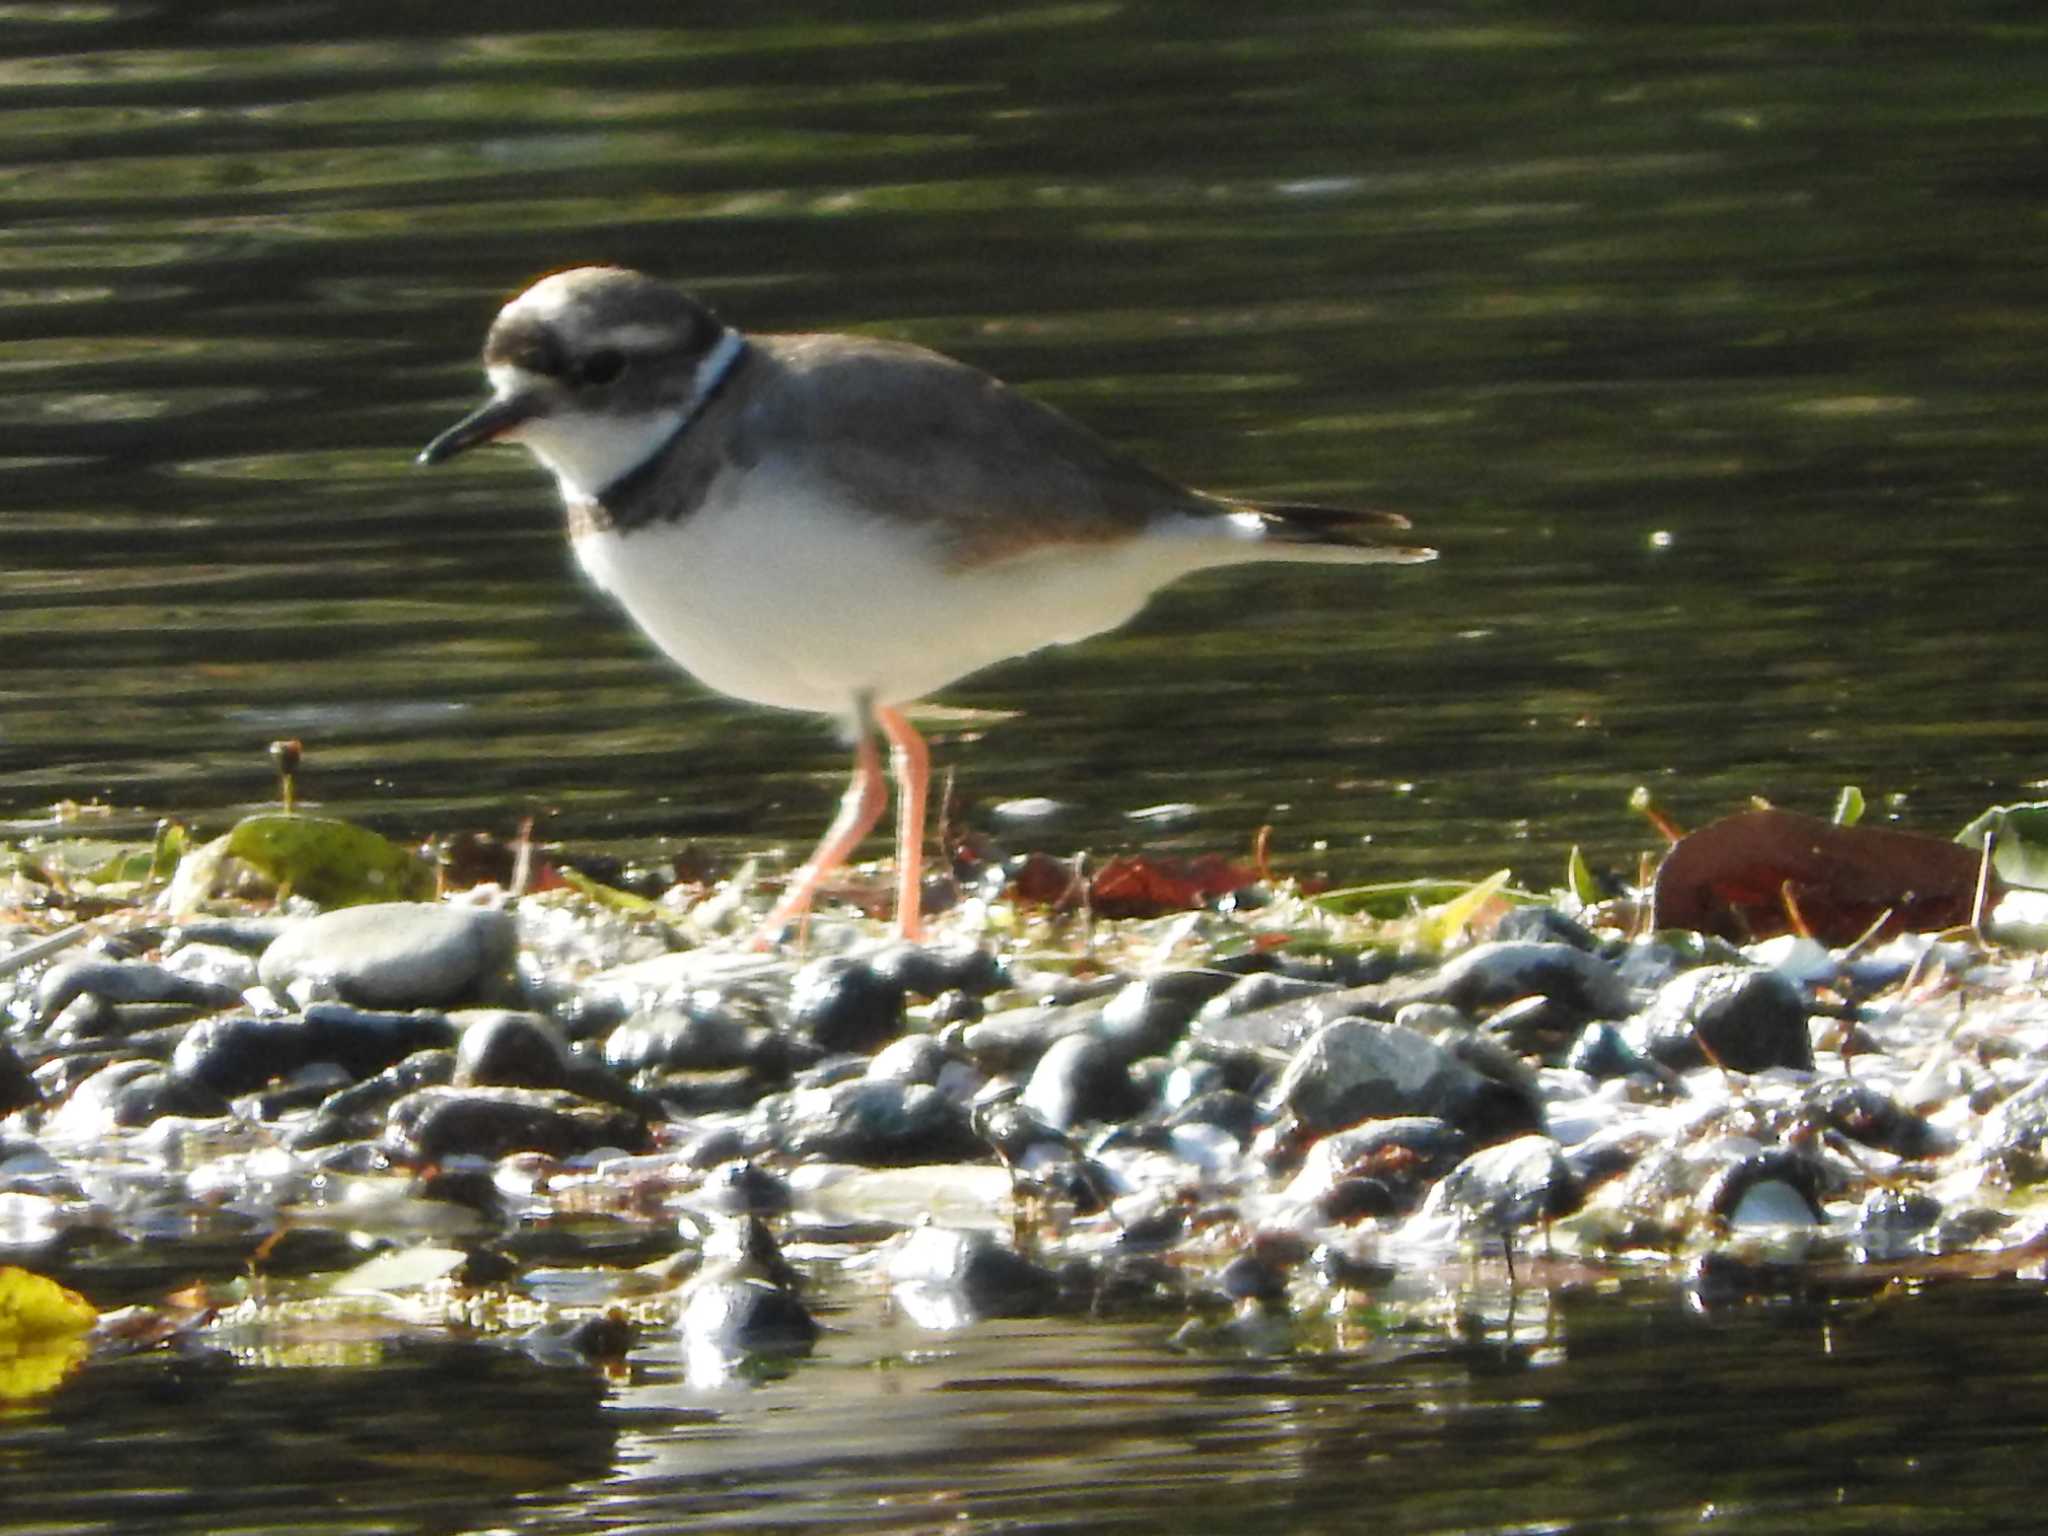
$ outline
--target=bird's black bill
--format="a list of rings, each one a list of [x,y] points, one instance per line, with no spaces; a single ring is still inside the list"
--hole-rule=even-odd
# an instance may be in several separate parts
[[[436,465],[470,449],[497,439],[533,417],[538,412],[538,402],[526,396],[514,395],[489,401],[432,439],[417,455],[416,462],[423,465]]]

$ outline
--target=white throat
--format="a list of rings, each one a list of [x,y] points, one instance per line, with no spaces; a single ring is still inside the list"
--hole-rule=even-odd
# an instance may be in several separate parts
[[[524,445],[555,476],[564,501],[589,501],[662,450],[697,413],[739,359],[746,342],[738,330],[728,330],[694,370],[689,404],[633,414],[566,413],[536,417],[506,435]],[[536,381],[514,366],[500,365],[488,370],[492,384],[500,399],[534,386]]]

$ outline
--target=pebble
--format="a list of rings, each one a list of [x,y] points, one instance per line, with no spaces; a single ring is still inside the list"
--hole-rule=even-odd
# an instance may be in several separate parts
[[[560,1159],[611,1148],[631,1152],[644,1151],[650,1144],[648,1126],[641,1117],[616,1107],[595,1105],[563,1092],[502,1088],[460,1088],[426,1087],[399,1098],[388,1110],[386,1144],[396,1159],[415,1165],[441,1162],[456,1155],[492,1159],[517,1151],[533,1151]]]
[[[1634,1043],[1645,1054],[1679,1071],[1707,1064],[1745,1073],[1781,1066],[1810,1072],[1814,1065],[1804,992],[1780,971],[1743,965],[1711,965],[1680,973],[1660,989],[1636,1028]]]
[[[1421,1033],[1400,1026],[1347,1017],[1325,1025],[1302,1044],[1271,1093],[1272,1105],[1289,1110],[1309,1134],[1320,1136],[1373,1117],[1420,1115],[1454,1120],[1477,1099],[1481,1084],[1479,1075]]]
[[[830,957],[812,962],[797,973],[790,992],[791,1029],[827,1052],[871,1052],[897,1036],[903,1028],[905,995],[903,984],[881,973],[869,962],[843,957]]]
[[[1436,964],[1416,955],[1274,956],[1243,944],[1217,965],[1188,963],[1200,940],[1243,920],[1211,912],[1154,927],[1140,946],[1091,949],[1070,976],[1025,945],[883,944],[809,960],[674,945],[669,929],[611,914],[389,904],[276,924],[137,926],[91,952],[39,952],[0,982],[0,1265],[87,1243],[154,1273],[180,1267],[310,1273],[359,1261],[364,1243],[467,1245],[517,1232],[472,1256],[513,1289],[540,1257],[604,1271],[604,1284],[523,1288],[588,1304],[521,1346],[564,1361],[614,1357],[613,1297],[658,1307],[692,1366],[828,1347],[799,1282],[833,1269],[833,1286],[886,1286],[912,1321],[941,1328],[1056,1310],[1233,1307],[1283,1318],[1335,1287],[1396,1291],[1458,1240],[1484,1265],[1526,1251],[1537,1228],[1578,1266],[1694,1265],[1694,1293],[1720,1304],[1784,1285],[1806,1258],[1911,1268],[1958,1249],[2018,1248],[2048,1166],[2048,1025],[2029,960],[1948,941],[1912,996],[1854,989],[1898,984],[1927,946],[1893,945],[1856,961],[1797,942],[1738,952],[1681,936],[1630,943],[1549,908],[1520,908],[1490,941]],[[767,1223],[804,1238],[784,1254]],[[1815,1021],[1808,985],[1833,989]]]
[[[519,939],[513,918],[505,912],[485,908],[402,901],[356,906],[326,912],[291,926],[264,950],[258,967],[263,984],[278,995],[303,991],[372,1008],[429,1008],[478,999],[491,984],[507,977]]]

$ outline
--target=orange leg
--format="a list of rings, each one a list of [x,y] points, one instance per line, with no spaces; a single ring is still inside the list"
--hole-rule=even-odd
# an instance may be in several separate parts
[[[922,937],[922,856],[929,777],[929,750],[924,740],[901,712],[888,706],[876,709],[875,717],[892,745],[892,766],[897,788],[898,823],[897,849],[898,893],[897,924],[901,938],[914,941]]]
[[[812,855],[795,875],[785,893],[765,921],[757,942],[765,946],[790,922],[806,914],[823,879],[842,865],[878,821],[886,804],[886,793],[869,711],[864,702],[857,711],[854,772],[836,816]]]

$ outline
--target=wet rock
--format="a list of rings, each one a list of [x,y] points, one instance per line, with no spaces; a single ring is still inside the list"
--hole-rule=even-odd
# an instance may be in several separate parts
[[[930,1087],[862,1077],[823,1088],[799,1089],[762,1101],[749,1121],[748,1137],[759,1144],[778,1146],[790,1156],[885,1166],[963,1160],[974,1155],[979,1145],[962,1107]]]
[[[1243,1253],[1231,1259],[1217,1275],[1217,1286],[1224,1296],[1234,1302],[1272,1303],[1283,1300],[1288,1295],[1288,1278],[1285,1270],[1258,1253]]]
[[[1162,1107],[1172,1110],[1204,1094],[1232,1087],[1229,1077],[1217,1063],[1200,1060],[1181,1062],[1172,1068],[1160,1086],[1159,1097]]]
[[[1377,986],[1345,989],[1320,989],[1246,1012],[1212,1015],[1205,1011],[1189,1027],[1186,1050],[1197,1057],[1216,1063],[1245,1081],[1285,1064],[1317,1030],[1336,1020],[1363,1016],[1379,1002]]]
[[[818,1326],[802,1300],[792,1292],[759,1279],[734,1277],[720,1273],[703,1275],[688,1284],[679,1326],[692,1377],[722,1378],[736,1362],[750,1356],[800,1356],[812,1352],[818,1336]]]
[[[1003,983],[1003,965],[992,950],[960,945],[933,946],[899,943],[879,951],[867,963],[875,978],[905,994],[935,999],[951,991],[977,998],[998,989]]]
[[[1400,1116],[1375,1120],[1324,1137],[1309,1148],[1283,1197],[1290,1203],[1320,1207],[1384,1205],[1385,1209],[1361,1210],[1356,1214],[1384,1215],[1413,1210],[1431,1187],[1472,1153],[1471,1139],[1444,1120],[1423,1116]],[[1339,1196],[1342,1185],[1368,1183],[1378,1190],[1352,1189]]]
[[[1192,969],[1158,973],[1127,984],[1107,1001],[1092,1032],[1124,1053],[1126,1059],[1164,1052],[1180,1038],[1195,1015],[1209,1001],[1234,986],[1240,979],[1219,970]]]
[[[749,1139],[738,1126],[726,1124],[707,1130],[683,1143],[677,1150],[677,1160],[681,1167],[708,1171],[724,1163],[744,1160],[748,1157]]]
[[[1564,1062],[1568,1068],[1585,1073],[1597,1080],[1626,1076],[1648,1069],[1650,1064],[1628,1041],[1623,1032],[1610,1023],[1601,1022],[1587,1025],[1571,1045]]]
[[[1196,1016],[1203,1021],[1218,1021],[1337,990],[1336,983],[1325,979],[1307,979],[1269,970],[1242,977],[1203,1005]]]
[[[1037,1063],[1023,1092],[1023,1105],[1055,1128],[1065,1130],[1090,1121],[1116,1121],[1143,1108],[1144,1099],[1131,1077],[1128,1056],[1117,1047],[1091,1034],[1066,1037],[1049,1048]]]
[[[1494,931],[1496,941],[1548,944],[1563,944],[1590,954],[1597,952],[1600,946],[1598,938],[1587,928],[1555,907],[1532,905],[1513,908],[1501,918]]]
[[[311,1062],[262,1089],[233,1096],[232,1106],[236,1115],[253,1122],[272,1121],[295,1111],[317,1109],[337,1092],[353,1085],[354,1080],[338,1065],[326,1062]]]
[[[1740,965],[1711,965],[1684,972],[1665,985],[1631,1032],[1633,1042],[1650,1057],[1675,1070],[1688,1070],[1712,1063],[1733,1071],[1752,1073],[1778,1066],[1810,1071],[1814,1065],[1805,998],[1799,987],[1777,971]]]
[[[469,1089],[430,1087],[405,1095],[389,1108],[387,1142],[396,1158],[414,1164],[440,1162],[457,1155],[496,1159],[512,1152],[529,1151],[560,1159],[614,1147],[629,1152],[645,1151],[650,1143],[646,1120],[628,1110],[594,1104],[560,1091],[513,1089]]]
[[[985,1072],[992,1075],[1027,1071],[1056,1041],[1091,1031],[1102,1012],[1101,1005],[1090,1002],[1069,1006],[1047,1007],[1036,1006],[1002,1010],[964,1028],[959,1034],[960,1048]]]
[[[924,1326],[956,1326],[979,1318],[1041,1316],[1058,1298],[1058,1280],[1049,1270],[1023,1257],[986,1231],[926,1226],[905,1235],[887,1255],[883,1269],[905,1311]]]
[[[904,989],[900,983],[879,973],[866,961],[834,956],[811,962],[797,973],[790,996],[792,1030],[825,1051],[870,1053],[900,1034],[904,1023]]]
[[[1474,946],[1444,965],[1433,977],[1420,984],[1429,999],[1445,1002],[1474,1017],[1524,997],[1539,996],[1591,1019],[1622,1019],[1631,1013],[1630,993],[1614,969],[1588,952],[1569,944],[1497,941]]]
[[[1484,1033],[1510,1050],[1527,1057],[1548,1060],[1560,1059],[1581,1032],[1585,1017],[1577,1007],[1542,996],[1529,996],[1508,1004],[1493,1012],[1481,1027]]]
[[[1420,1114],[1458,1123],[1476,1102],[1484,1085],[1480,1075],[1424,1036],[1398,1026],[1347,1017],[1323,1026],[1300,1047],[1272,1092],[1271,1104],[1290,1111],[1308,1135],[1321,1135],[1371,1118]]]
[[[602,1315],[548,1320],[529,1329],[519,1335],[519,1346],[528,1356],[546,1365],[576,1365],[623,1361],[633,1346],[633,1327],[623,1313],[614,1309]]]
[[[680,1006],[667,1006],[632,1016],[611,1031],[604,1045],[604,1061],[615,1070],[627,1073],[650,1069],[690,1071],[718,1071],[751,1066],[760,1054],[769,1031],[745,1013],[729,1007],[720,993],[704,988]]]
[[[953,1058],[934,1036],[924,1034],[912,1034],[900,1037],[874,1055],[865,1069],[865,1075],[871,1078],[908,1083],[936,1084]]]
[[[46,1026],[78,998],[88,995],[103,1005],[173,1004],[188,1008],[213,1009],[234,1006],[242,1000],[239,989],[179,974],[165,966],[136,961],[119,962],[105,959],[78,959],[55,964],[42,978],[36,991],[36,1016]]]
[[[741,1159],[723,1163],[711,1169],[691,1199],[691,1205],[723,1215],[764,1217],[786,1214],[792,1207],[793,1197],[787,1180],[749,1160]]]
[[[456,1050],[455,1083],[459,1086],[564,1087],[572,1074],[567,1043],[551,1022],[539,1015],[519,1010],[474,1010],[461,1018],[461,1033]]]
[[[978,1021],[986,1016],[986,1007],[979,996],[962,991],[955,990],[940,994],[933,1002],[927,1014],[927,1024],[935,1029],[954,1024],[965,1024]]]
[[[88,1135],[108,1130],[147,1126],[166,1116],[209,1119],[227,1115],[230,1106],[225,1098],[200,1083],[164,1069],[155,1062],[130,1060],[111,1063],[80,1084],[58,1114],[61,1129],[69,1135]]]
[[[1191,1098],[1172,1110],[1163,1122],[1169,1129],[1198,1125],[1214,1126],[1242,1143],[1249,1142],[1263,1123],[1264,1115],[1256,1100],[1250,1096],[1227,1088],[1219,1088]]]
[[[1935,1149],[1937,1142],[1932,1126],[1873,1084],[1855,1079],[1830,1077],[1819,1080],[1807,1091],[1806,1102],[1820,1123],[1858,1142],[1906,1158],[1918,1158]]]
[[[258,956],[293,924],[291,918],[247,917],[200,919],[179,924],[165,934],[163,946],[166,955],[173,954],[189,946],[203,946],[225,948],[250,957]]]
[[[1979,1124],[1969,1149],[1972,1159],[1992,1166],[2005,1181],[2017,1187],[2048,1181],[2048,1071],[2041,1072],[1988,1112]]]
[[[1862,1262],[1891,1262],[1914,1254],[1936,1251],[1936,1235],[1945,1211],[1940,1199],[1925,1192],[1879,1187],[1866,1196],[1855,1217],[1851,1240]]]
[[[41,1102],[41,1094],[28,1068],[10,1043],[0,1038],[0,1117]]]
[[[128,1032],[120,1009],[100,996],[87,992],[73,997],[45,1025],[45,1039],[54,1045],[74,1045],[88,1041],[116,1038]]]
[[[293,925],[264,951],[259,967],[264,984],[281,996],[297,987],[370,1008],[436,1007],[476,999],[507,974],[517,946],[517,928],[509,913],[476,907],[404,902],[355,906],[327,912]]]
[[[433,1011],[391,1012],[369,1010],[331,1002],[310,1003],[302,1014],[313,1036],[313,1056],[337,1063],[358,1079],[366,1079],[419,1052],[446,1048],[456,1044],[460,1027],[444,1015]]]
[[[262,1017],[246,1014],[217,1016],[197,1022],[183,1035],[172,1057],[173,1069],[225,1098],[254,1092],[305,1067],[314,1057],[314,1033],[303,1017]]]
[[[385,1123],[390,1107],[404,1097],[423,1088],[449,1085],[453,1080],[455,1061],[453,1049],[421,1051],[363,1080],[330,1095],[321,1104],[317,1114],[289,1138],[294,1148],[316,1148],[377,1134]]]
[[[1476,1096],[1460,1118],[1460,1127],[1481,1143],[1547,1130],[1543,1091],[1536,1070],[1518,1055],[1485,1033],[1460,1028],[1439,1032],[1433,1039],[1461,1064],[1479,1074]]]
[[[1715,1220],[1731,1228],[1806,1226],[1826,1220],[1820,1196],[1821,1170],[1811,1157],[1782,1148],[1771,1148],[1745,1155],[1717,1169],[1702,1188],[1698,1202],[1701,1209]]]
[[[209,986],[232,992],[238,997],[260,983],[255,957],[229,947],[200,944],[189,944],[165,955],[164,968],[174,973]]]
[[[1552,1220],[1576,1210],[1582,1198],[1581,1186],[1557,1143],[1547,1136],[1529,1135],[1476,1152],[1463,1160],[1432,1189],[1417,1220],[1448,1218],[1461,1233],[1508,1235],[1518,1229]]]

